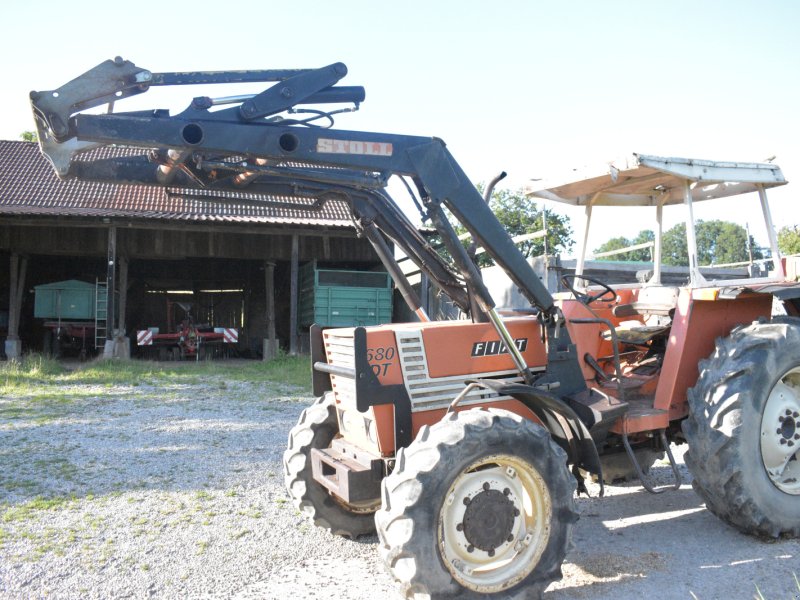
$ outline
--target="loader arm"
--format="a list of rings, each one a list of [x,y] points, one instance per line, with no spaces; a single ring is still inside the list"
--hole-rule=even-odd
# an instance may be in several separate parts
[[[249,71],[154,74],[120,58],[105,62],[57,90],[30,93],[41,149],[61,177],[93,180],[307,197],[323,202],[332,197],[346,199],[357,225],[379,250],[373,226],[389,237],[466,312],[471,295],[489,318],[509,348],[518,367],[530,379],[524,360],[518,353],[475,266],[458,239],[442,207],[446,207],[507,274],[548,323],[559,318],[552,297],[441,140],[437,138],[323,128],[291,115],[307,114],[328,116],[335,114],[297,106],[336,103],[360,103],[364,98],[364,88],[335,86],[348,70],[341,62],[312,70]],[[148,90],[151,85],[240,82],[255,80],[277,82],[257,95],[213,99],[206,97],[195,98],[187,109],[175,116],[164,110],[89,115],[80,111]],[[392,174],[412,179],[421,197],[425,215],[436,228],[455,264],[455,272],[419,233],[383,188]],[[146,148],[147,154],[106,159],[84,154],[85,150],[108,145]],[[420,308],[408,283],[397,282],[414,311]],[[395,259],[378,251],[385,264]],[[288,111],[287,119],[275,116]],[[387,264],[391,273],[398,266]]]

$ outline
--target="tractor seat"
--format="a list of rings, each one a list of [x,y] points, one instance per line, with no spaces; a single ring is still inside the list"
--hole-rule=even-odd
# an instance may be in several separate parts
[[[667,335],[670,329],[670,325],[658,325],[656,326],[646,326],[624,327],[616,329],[617,338],[621,344],[640,346],[646,346],[653,340],[663,336]],[[601,334],[604,340],[612,341],[611,331],[605,331]]]
[[[661,286],[654,287],[645,287],[640,289],[636,301],[629,304],[621,304],[614,307],[613,312],[614,316],[621,318],[635,316],[671,316],[677,306],[679,292],[679,288],[675,287]]]

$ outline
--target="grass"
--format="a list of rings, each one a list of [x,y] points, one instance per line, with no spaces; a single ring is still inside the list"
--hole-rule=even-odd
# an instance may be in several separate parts
[[[209,379],[216,379],[217,389],[227,389],[231,382],[268,383],[286,384],[299,388],[298,392],[306,393],[310,391],[311,374],[308,357],[293,357],[282,355],[269,362],[256,361],[238,362],[234,364],[218,361],[167,363],[134,360],[130,361],[102,360],[92,362],[73,370],[66,369],[56,360],[37,354],[29,354],[20,361],[10,361],[0,367],[0,396],[27,396],[50,406],[67,403],[82,395],[97,395],[96,390],[72,390],[65,392],[62,387],[72,385],[87,385],[103,387],[123,386],[156,385],[165,383],[194,385]],[[31,416],[29,407],[0,407],[0,418],[22,418]]]

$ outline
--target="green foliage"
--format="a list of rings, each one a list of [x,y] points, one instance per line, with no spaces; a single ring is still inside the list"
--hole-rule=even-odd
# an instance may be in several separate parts
[[[38,134],[34,131],[25,131],[20,134],[20,139],[24,141],[31,142],[38,142]]]
[[[800,254],[800,225],[788,225],[781,228],[778,232],[778,247],[782,254],[789,255]]]
[[[722,264],[748,261],[748,237],[745,229],[739,225],[731,222],[718,220],[704,221],[700,220],[696,224],[696,236],[699,265]],[[662,246],[663,262],[668,265],[689,266],[685,223],[679,223],[664,233]],[[751,236],[749,241],[753,249],[753,259],[760,259],[764,256],[756,246]]]
[[[511,237],[542,231],[545,212],[537,204],[525,195],[522,189],[515,191],[503,189],[494,189],[489,206]],[[546,213],[547,225],[546,248],[548,254],[555,254],[570,250],[574,243],[571,238],[572,230],[568,217],[552,213]],[[517,244],[525,258],[545,254],[545,238],[538,238]],[[494,265],[494,260],[485,252],[478,255],[478,264],[481,268]],[[462,225],[453,223],[459,236],[467,231]],[[485,186],[478,183],[478,190],[483,193]],[[467,239],[464,246],[469,246],[471,239]]]
[[[696,224],[697,251],[700,265],[736,263],[748,261],[748,237],[745,229],[738,224],[719,220],[704,221],[700,220]],[[679,223],[664,233],[662,241],[662,256],[663,264],[678,266],[689,266],[685,223]],[[617,237],[609,240],[596,249],[594,253],[599,253],[622,248],[654,240],[654,233],[649,230],[643,230],[634,238]],[[651,261],[649,248],[609,257],[605,257],[599,260],[616,260]],[[750,243],[753,248],[753,259],[761,259],[764,255],[757,249],[751,235]],[[798,234],[798,252],[800,252],[800,234]]]
[[[594,252],[596,254],[617,250],[653,241],[655,236],[652,230],[641,230],[634,239],[629,239],[623,236],[612,238],[597,248]],[[598,260],[605,260],[609,261],[620,260],[643,262],[647,262],[652,261],[652,247],[640,249],[605,257],[598,258]]]

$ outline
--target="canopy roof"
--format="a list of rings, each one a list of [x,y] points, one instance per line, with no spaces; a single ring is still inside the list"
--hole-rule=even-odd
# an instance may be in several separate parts
[[[608,163],[605,168],[563,181],[542,181],[531,184],[525,190],[527,195],[579,206],[590,204],[594,206],[655,206],[660,203],[666,205],[683,203],[685,182],[690,181],[693,201],[714,199],[756,191],[759,185],[765,188],[787,184],[779,166],[769,163],[750,163],[728,162],[634,154],[630,159]]]

